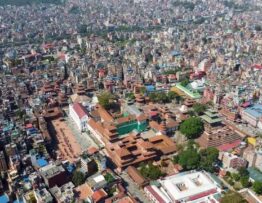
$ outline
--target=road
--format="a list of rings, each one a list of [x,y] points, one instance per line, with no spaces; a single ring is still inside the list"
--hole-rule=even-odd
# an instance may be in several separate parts
[[[126,184],[126,188],[131,195],[139,199],[141,201],[139,202],[146,203],[150,203],[150,202],[146,196],[145,195],[143,191],[139,189],[139,188],[134,182],[128,175],[124,170],[120,175],[120,176],[124,181]]]
[[[228,183],[222,178],[219,176],[217,177],[222,181],[224,185],[230,189],[230,190],[234,191],[236,190],[232,187],[234,186],[232,186]]]

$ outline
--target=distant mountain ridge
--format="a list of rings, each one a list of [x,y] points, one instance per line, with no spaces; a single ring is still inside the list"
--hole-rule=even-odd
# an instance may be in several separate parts
[[[21,6],[25,5],[36,4],[42,3],[53,4],[61,4],[62,2],[62,0],[0,0],[0,6],[11,5]]]

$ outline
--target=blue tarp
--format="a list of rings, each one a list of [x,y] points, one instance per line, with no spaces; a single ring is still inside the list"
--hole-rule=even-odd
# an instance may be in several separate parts
[[[172,56],[180,56],[181,54],[179,51],[173,50],[171,53]]]
[[[25,182],[29,182],[29,178],[27,176],[23,178],[24,183]]]
[[[48,163],[44,158],[40,158],[38,159],[37,160],[37,164],[39,167],[43,167],[49,164]]]
[[[155,91],[155,86],[151,85],[147,85],[149,86],[146,86],[146,90],[149,92],[151,92]]]
[[[0,203],[8,203],[9,202],[9,198],[6,194],[2,194],[4,195],[0,196]]]
[[[18,200],[15,200],[14,203],[24,203],[22,199]]]
[[[68,164],[66,167],[67,171],[71,173],[75,170],[75,166],[72,164]]]

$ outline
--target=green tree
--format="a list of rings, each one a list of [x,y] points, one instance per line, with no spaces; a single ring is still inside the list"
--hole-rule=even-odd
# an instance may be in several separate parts
[[[232,179],[228,179],[227,181],[229,184],[229,185],[233,186],[234,185],[234,181]]]
[[[222,197],[220,202],[223,203],[247,203],[247,202],[239,193],[231,191],[229,191]]]
[[[37,201],[33,192],[32,191],[29,195],[29,203],[37,203]]]
[[[149,94],[149,99],[153,102],[157,102],[156,92],[155,94],[154,92]]]
[[[240,176],[239,173],[233,173],[231,174],[232,178],[236,181],[239,181],[240,180]]]
[[[169,101],[171,101],[177,97],[178,95],[173,91],[169,91],[167,95]]]
[[[151,163],[150,163],[146,165],[144,164],[142,165],[140,169],[140,172],[143,177],[148,178],[151,180],[155,180],[162,176],[163,175],[161,171],[158,166],[155,166]]]
[[[178,162],[183,168],[188,170],[197,169],[199,167],[200,161],[200,157],[196,149],[192,148],[188,148],[180,153],[178,157],[179,157]]]
[[[204,130],[204,126],[200,118],[196,117],[190,117],[190,118],[186,120],[180,125],[179,129],[181,133],[185,135],[188,139],[194,139],[199,137],[203,131]]]
[[[249,171],[244,167],[242,167],[238,169],[239,174],[241,177],[248,176],[249,176]]]
[[[126,97],[130,99],[135,99],[134,93],[130,92],[132,93],[127,93]]]
[[[26,114],[26,111],[23,109],[18,109],[16,112],[16,116],[19,117],[20,120],[22,120]]]
[[[179,95],[178,94],[175,98],[177,104],[178,104],[183,101],[183,98]]]
[[[243,187],[246,188],[251,186],[251,182],[249,181],[249,177],[247,176],[242,176],[244,177],[240,177],[240,182]]]
[[[203,104],[197,103],[193,105],[193,109],[196,114],[198,115],[202,115],[205,111],[207,108],[207,106]]]
[[[113,176],[109,173],[107,173],[104,177],[108,184],[109,183],[110,183],[114,181],[115,180]]]
[[[253,185],[253,189],[257,194],[261,195],[262,193],[262,182],[260,181],[255,181]]]
[[[173,159],[173,163],[177,164],[178,162],[179,164],[179,156],[174,156]]]
[[[218,160],[219,151],[215,148],[213,147],[209,147],[206,149],[201,150],[199,154],[200,154],[200,168],[207,171],[212,172],[214,172],[214,165]]]
[[[46,149],[45,145],[41,144],[40,143],[38,150],[41,155],[44,155],[46,153]]]
[[[146,92],[146,87],[141,87],[140,90],[140,92],[143,96]]]
[[[78,186],[84,183],[85,181],[85,174],[81,173],[83,172],[78,171],[74,171],[72,179],[72,183],[73,182],[75,186]]]
[[[165,103],[169,102],[169,99],[166,93],[162,92],[152,92],[154,93],[150,93],[149,96],[149,97],[152,102],[159,103]]]
[[[165,75],[176,74],[177,71],[175,70],[166,70],[168,71],[164,71],[163,74]]]
[[[105,109],[109,109],[111,107],[111,103],[114,98],[112,94],[109,92],[105,92],[107,91],[103,92],[98,96],[98,98],[99,104],[105,108]]]
[[[183,80],[183,82],[182,80],[180,84],[185,87],[189,84],[189,79],[187,78]]]

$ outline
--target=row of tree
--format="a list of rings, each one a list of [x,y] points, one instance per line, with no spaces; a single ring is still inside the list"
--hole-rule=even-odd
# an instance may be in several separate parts
[[[105,91],[103,92],[99,95],[98,96],[98,101],[100,105],[104,107],[104,108],[108,110],[109,109],[111,108],[114,102],[115,97],[109,92]]]
[[[169,93],[161,92],[153,92],[149,94],[149,97],[152,102],[159,103],[168,103],[172,102],[175,98],[178,103],[181,99],[181,97],[174,92],[172,91],[167,92]]]
[[[251,182],[249,180],[249,173],[246,168],[240,168],[238,171],[233,173],[227,172],[226,176],[224,178],[234,189],[238,190],[244,188],[250,187],[251,186]]]
[[[143,164],[141,165],[139,170],[141,174],[143,177],[151,180],[155,180],[162,176],[163,174],[158,166],[156,166],[151,163],[147,164]]]
[[[193,169],[205,170],[209,172],[213,172],[215,171],[215,167],[218,161],[218,158],[219,152],[216,148],[212,147],[209,147],[205,149],[199,149],[197,145],[193,141],[189,141],[187,145],[173,158],[174,163],[178,163],[182,166],[184,170],[195,170]]]

